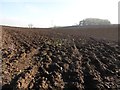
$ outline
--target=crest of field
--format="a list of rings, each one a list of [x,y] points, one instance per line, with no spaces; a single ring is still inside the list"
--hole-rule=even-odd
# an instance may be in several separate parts
[[[112,24],[114,25],[96,25],[82,26],[74,26],[60,27],[57,28],[56,26],[55,30],[58,32],[62,32],[60,33],[64,32],[64,35],[66,33],[71,35],[75,35],[78,36],[76,35],[88,37],[93,37],[97,39],[103,39],[107,40],[118,41],[118,25],[116,24]]]

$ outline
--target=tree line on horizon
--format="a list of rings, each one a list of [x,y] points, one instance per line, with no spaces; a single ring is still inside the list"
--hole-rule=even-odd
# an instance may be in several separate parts
[[[109,20],[105,19],[92,18],[85,18],[87,19],[83,19],[83,20],[79,22],[80,27],[81,26],[94,25],[110,25],[111,23]]]

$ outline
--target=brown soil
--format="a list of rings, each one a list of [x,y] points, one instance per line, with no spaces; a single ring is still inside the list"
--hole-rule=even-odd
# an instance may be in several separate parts
[[[2,59],[2,90],[40,90],[77,90],[81,89],[85,90],[89,90],[90,88],[95,89],[110,89],[108,88],[115,89],[119,89],[120,87],[120,47],[118,46],[117,37],[116,38],[117,32],[117,27],[109,28],[81,28],[81,30],[77,30],[80,28],[54,28],[50,29],[50,28],[43,29],[27,28],[23,28],[11,27],[3,26],[2,29],[2,45],[1,49]]]

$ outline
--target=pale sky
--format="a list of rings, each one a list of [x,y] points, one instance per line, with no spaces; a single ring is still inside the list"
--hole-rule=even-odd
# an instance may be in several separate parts
[[[78,24],[80,23],[78,22],[86,18],[94,18],[107,19],[113,24],[117,24],[118,22],[118,1],[120,0],[0,0],[0,25],[7,25],[18,26],[22,26],[27,27],[29,23],[33,24],[34,27],[43,27],[62,26],[68,26]]]

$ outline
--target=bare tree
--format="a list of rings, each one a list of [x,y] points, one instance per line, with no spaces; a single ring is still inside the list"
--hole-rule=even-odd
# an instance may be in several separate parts
[[[28,24],[28,27],[31,28],[33,27],[33,24]]]

